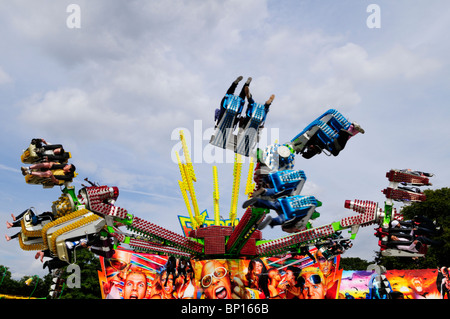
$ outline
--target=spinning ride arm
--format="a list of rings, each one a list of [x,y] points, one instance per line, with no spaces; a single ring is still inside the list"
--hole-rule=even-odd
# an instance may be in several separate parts
[[[362,202],[364,203],[346,201],[345,207],[352,209],[362,214],[344,218],[340,221],[326,225],[301,231],[278,239],[267,241],[257,244],[257,256],[272,256],[284,253],[301,248],[303,246],[317,243],[324,239],[328,238],[338,231],[351,228],[352,238],[353,239],[357,232],[360,226],[367,226],[376,223],[380,217],[377,207],[371,202]]]
[[[118,188],[105,186],[84,187],[80,192],[80,197],[86,203],[86,207],[96,213],[103,215],[107,221],[113,219],[116,225],[109,224],[108,230],[116,239],[120,241],[142,249],[152,250],[156,252],[163,253],[165,249],[174,253],[185,255],[198,254],[202,254],[202,246],[196,242],[152,223],[130,214],[126,209],[115,206],[108,202],[108,200],[116,201],[118,194]],[[125,225],[128,229],[136,232],[142,236],[137,240],[134,235],[129,236],[121,233],[116,226],[121,226]],[[169,246],[164,248],[163,244]],[[170,247],[170,246],[178,248],[176,249]]]

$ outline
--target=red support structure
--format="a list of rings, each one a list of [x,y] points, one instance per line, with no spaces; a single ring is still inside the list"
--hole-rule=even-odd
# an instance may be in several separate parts
[[[404,201],[402,200],[422,202],[421,201],[426,201],[426,195],[422,193],[417,193],[405,190],[399,189],[394,189],[389,187],[381,191],[387,196],[385,197],[395,200]]]
[[[137,250],[139,250],[160,254],[166,254],[173,255],[177,257],[181,257],[192,258],[191,254],[185,252],[181,250],[171,247],[166,246],[158,243],[155,243],[137,239],[131,239],[129,243],[129,245]]]
[[[378,204],[372,201],[363,200],[359,200],[355,199],[354,201],[348,200],[345,201],[344,207],[348,209],[352,209],[354,211],[362,214],[365,213],[369,213],[376,212],[378,208]]]
[[[278,239],[267,242],[256,246],[256,251],[258,256],[271,256],[282,253],[286,252],[289,248],[301,244],[306,244],[313,241],[317,239],[329,237],[335,232],[331,224],[316,228],[303,231]]]
[[[252,212],[251,208],[248,208],[240,220],[238,224],[231,235],[227,243],[227,251],[229,251],[232,246],[235,242],[237,240],[240,238],[245,227],[249,222],[250,221],[252,216]]]
[[[257,230],[257,226],[262,220],[266,214],[266,210],[264,209],[248,207],[238,224],[233,231],[227,243],[226,248],[226,252],[231,255],[250,255],[254,256],[256,249],[256,240],[260,240],[262,237],[261,231]]]
[[[226,239],[225,236],[210,236],[204,238],[205,242],[204,243],[204,251],[205,255],[221,255],[225,254],[225,243]]]
[[[223,226],[214,225],[206,227],[199,228],[190,232],[190,237],[204,239],[204,255],[221,255],[225,254],[225,248],[226,238],[229,237],[233,230],[231,226]]]
[[[425,176],[419,176],[412,173],[402,172],[398,170],[390,170],[390,171],[386,173],[386,176],[390,182],[400,182],[409,183],[417,185],[431,185],[430,181],[429,183],[429,178]]]
[[[119,192],[117,187],[101,186],[95,186],[91,187],[87,187],[84,189],[87,197],[88,203],[88,209],[92,210],[93,212],[107,216],[111,216],[116,217],[121,219],[125,219],[128,217],[128,213],[126,209],[115,206],[107,202],[109,200],[114,200],[118,198]]]
[[[156,239],[165,241],[169,246],[175,246],[184,251],[194,254],[201,254],[203,251],[203,246],[189,238],[180,235],[150,222],[144,220],[138,217],[134,217],[133,222],[130,228],[147,236],[156,238]]]
[[[352,201],[348,200],[345,201],[344,207],[352,210],[361,214],[356,216],[347,217],[341,220],[341,227],[349,227],[353,225],[359,225],[363,227],[370,225],[375,223],[378,217],[377,214],[379,210],[378,204],[372,201],[364,200],[358,200],[356,199]]]

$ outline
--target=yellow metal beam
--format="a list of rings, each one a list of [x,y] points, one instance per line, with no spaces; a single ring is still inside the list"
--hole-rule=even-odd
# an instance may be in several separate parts
[[[180,188],[186,207],[188,211],[191,223],[193,229],[197,229],[198,227],[197,223],[193,216],[190,203],[188,197],[185,184],[183,181],[178,181],[179,183]]]
[[[181,129],[180,132],[180,140],[182,143],[182,147],[186,165],[187,166],[190,173],[190,175],[193,181],[196,181],[196,176],[194,171],[192,162],[188,148],[186,142],[183,131]]]
[[[213,165],[213,193],[214,213],[214,224],[216,225],[220,225],[220,220],[219,201],[219,195],[218,178],[217,167]]]
[[[233,226],[237,215],[237,207],[239,192],[240,182],[242,163],[241,155],[236,153],[235,156],[233,175],[233,179],[232,198],[230,210],[230,215],[229,217],[232,222]]]
[[[193,182],[196,181],[196,178],[192,163],[186,143],[183,132],[181,129],[180,134],[180,138],[182,145],[184,156],[186,163],[183,164],[179,155],[176,151],[177,158],[182,179],[182,183],[180,183],[180,188],[182,189],[182,193],[187,208],[190,213],[191,220],[194,230],[204,223],[204,217],[201,216],[198,206],[195,191]],[[193,212],[192,212],[191,207],[187,199],[187,192],[190,195]]]
[[[248,172],[246,185],[245,194],[247,194],[249,199],[251,197],[256,184],[253,180],[253,176],[254,174],[253,169],[254,171],[254,166],[253,157],[250,157],[250,161],[249,168]]]

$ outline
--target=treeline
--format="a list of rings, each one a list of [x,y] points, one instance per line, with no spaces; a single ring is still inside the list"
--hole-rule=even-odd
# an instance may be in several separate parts
[[[0,264],[0,295],[4,298],[8,298],[2,295],[20,297],[46,298],[51,284],[51,276],[45,276],[44,278],[40,278],[36,276],[25,276],[19,280],[11,279],[11,273],[8,267]]]
[[[77,263],[82,264],[81,273],[80,288],[68,288],[64,282],[67,282],[67,278],[72,274],[66,273],[62,274],[63,283],[59,287],[59,292],[54,295],[58,299],[101,299],[101,293],[98,275],[98,271],[101,270],[99,259],[87,249],[77,250]],[[19,280],[12,279],[10,269],[5,265],[0,265],[0,295],[8,295],[1,298],[19,297],[24,298],[43,298],[47,299],[52,298],[49,294],[53,285],[52,278],[50,273],[42,278],[35,276],[25,276]]]

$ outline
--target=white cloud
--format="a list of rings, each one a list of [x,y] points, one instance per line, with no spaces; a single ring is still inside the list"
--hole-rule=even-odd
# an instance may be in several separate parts
[[[0,85],[5,84],[12,82],[12,79],[9,74],[7,74],[0,66]]]
[[[0,164],[0,169],[2,170],[6,170],[12,172],[19,172],[19,170],[15,168],[10,167],[2,164]]]
[[[437,70],[441,66],[440,62],[432,58],[422,57],[418,54],[400,45],[395,45],[376,56],[372,56],[361,46],[350,42],[323,52],[321,57],[316,61],[312,67],[312,71],[326,74],[330,73],[340,77],[354,81],[358,81],[365,80],[370,81],[393,80],[397,78],[412,79],[432,73]]]
[[[329,108],[335,108],[340,110],[344,113],[359,103],[361,98],[354,88],[352,82],[347,79],[329,78],[318,84],[313,84],[306,81],[299,82],[290,87],[288,98],[280,103],[287,112],[291,112],[293,113],[299,110],[308,118],[314,114],[318,116],[324,111]]]
[[[61,138],[75,134],[83,139],[112,135],[114,131],[121,128],[124,123],[137,121],[128,117],[124,114],[119,114],[109,109],[105,103],[105,96],[100,92],[96,92],[89,94],[84,90],[73,88],[67,88],[56,91],[49,91],[42,96],[35,96],[23,102],[24,106],[19,119],[31,126],[44,128],[44,130],[53,135],[58,132]]]
[[[446,52],[447,43],[436,41],[446,35],[444,20],[419,34],[404,35],[409,16],[404,13],[400,29],[389,29],[388,8],[384,5],[382,29],[369,34],[358,30],[347,31],[341,20],[359,15],[364,29],[366,13],[345,7],[345,13],[335,6],[324,25],[309,27],[307,31],[294,23],[314,20],[311,12],[323,14],[321,8],[302,3],[301,9],[291,13],[289,6],[275,15],[265,1],[190,1],[168,0],[138,2],[80,1],[82,28],[78,30],[65,27],[66,6],[72,2],[34,1],[1,2],[0,7],[0,25],[9,32],[3,35],[14,53],[1,52],[8,74],[0,68],[0,83],[23,83],[26,77],[27,87],[19,86],[11,95],[15,106],[6,113],[20,116],[5,115],[0,119],[18,127],[7,135],[11,145],[27,143],[22,138],[40,135],[51,142],[66,144],[81,175],[77,183],[85,177],[123,189],[117,204],[135,214],[178,232],[177,214],[185,211],[177,181],[179,177],[178,166],[170,160],[170,151],[177,141],[170,140],[172,131],[180,127],[191,130],[195,120],[202,120],[203,130],[213,125],[213,114],[227,88],[237,75],[253,76],[251,90],[257,102],[263,102],[273,93],[276,97],[266,123],[268,129],[278,127],[281,135],[291,138],[325,110],[332,107],[361,123],[367,130],[366,135],[354,138],[338,158],[321,155],[308,161],[298,157],[296,168],[305,169],[308,180],[303,193],[313,195],[322,201],[321,216],[313,225],[320,225],[351,215],[342,206],[344,199],[353,199],[354,193],[380,199],[377,177],[381,175],[379,189],[384,187],[383,173],[392,166],[417,163],[430,166],[439,177],[437,185],[446,185],[448,152],[445,148],[446,109],[438,109],[447,102],[447,83],[436,77],[440,68],[446,73],[445,64],[423,47],[432,36],[439,52]],[[195,186],[201,209],[211,208],[211,167],[204,162],[195,167],[199,179]],[[227,213],[232,179],[232,166],[225,164],[219,168],[222,212]],[[427,79],[434,90],[425,97],[418,80]],[[287,235],[278,228],[263,233],[268,239]],[[374,237],[363,235],[355,240],[365,249],[365,242],[376,243]],[[424,115],[430,115],[433,125],[423,124]],[[6,161],[0,170],[14,171]],[[406,114],[392,119],[385,114]],[[20,272],[29,274],[23,262]],[[7,251],[20,249],[10,244]],[[4,156],[13,151],[6,146]],[[400,6],[397,14],[409,8]],[[30,201],[33,193],[24,191]],[[406,89],[396,83],[407,83]],[[294,24],[284,23],[285,17]],[[395,90],[395,102],[390,101]]]
[[[404,47],[398,45],[395,46],[383,56],[375,61],[375,64],[379,66],[378,72],[381,73],[380,70],[383,72],[385,77],[389,77],[402,76],[407,79],[416,79],[420,77],[430,75],[442,66],[441,62],[432,58],[422,57],[410,50],[408,50]]]

